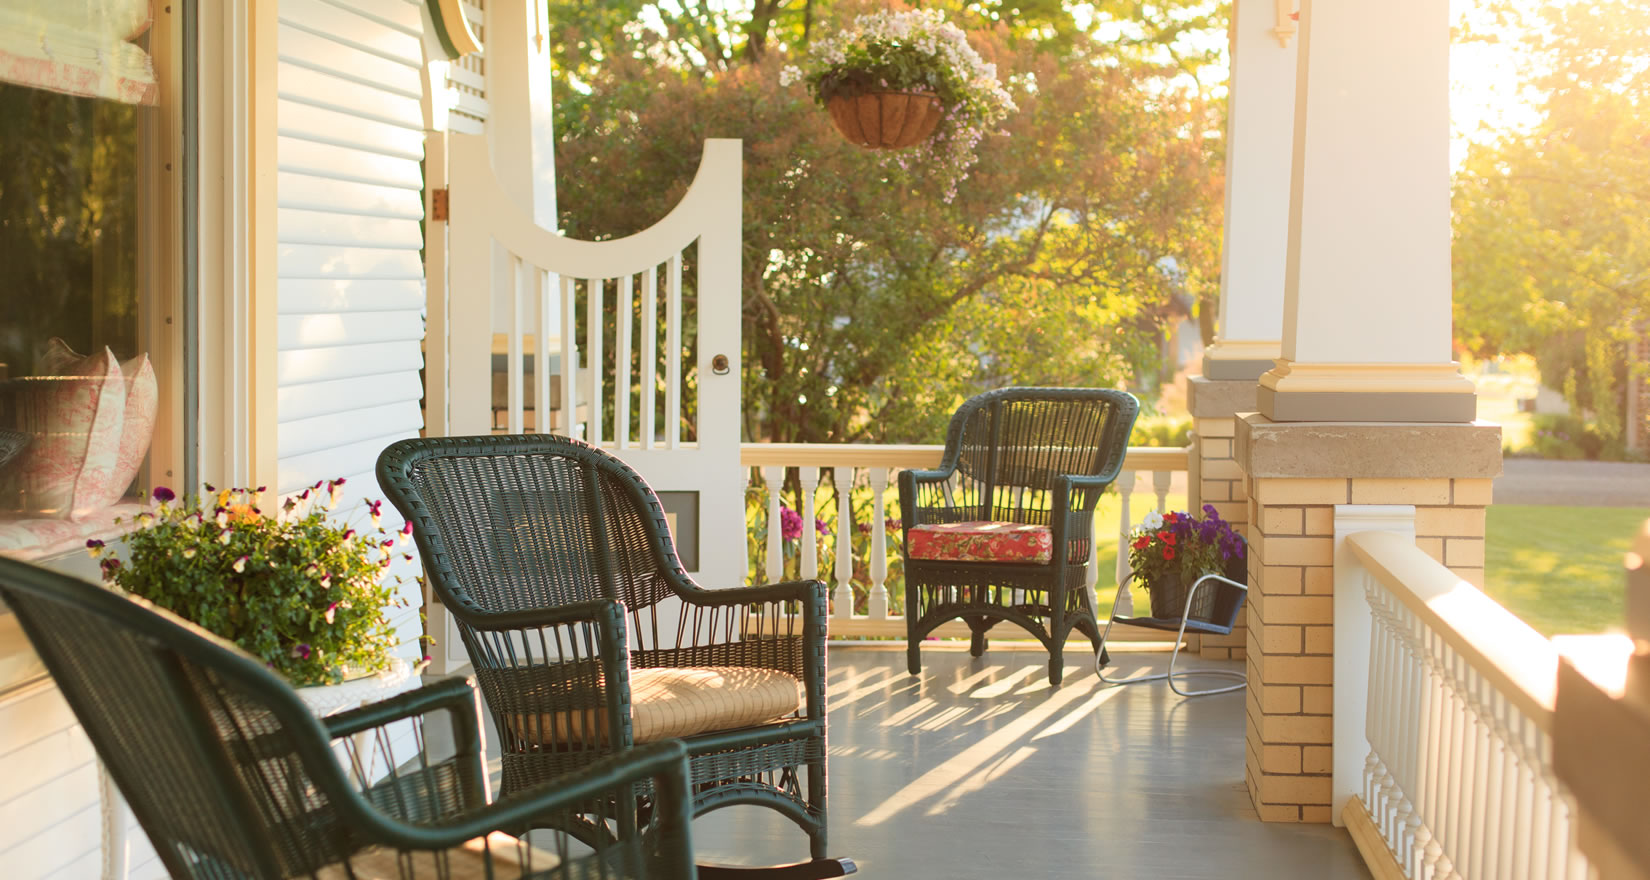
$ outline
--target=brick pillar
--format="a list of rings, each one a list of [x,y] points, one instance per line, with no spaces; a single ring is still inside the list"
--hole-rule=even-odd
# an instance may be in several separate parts
[[[1187,381],[1188,406],[1194,421],[1189,479],[1190,511],[1199,516],[1203,504],[1211,504],[1248,539],[1249,514],[1247,480],[1235,454],[1236,417],[1240,413],[1251,412],[1256,408],[1257,386],[1254,380],[1221,380],[1192,375]],[[1242,622],[1229,636],[1203,635],[1198,653],[1207,658],[1241,660],[1246,655],[1247,627]]]
[[[1236,420],[1236,458],[1249,476],[1249,601],[1246,784],[1263,821],[1330,822],[1332,760],[1334,536],[1335,506],[1344,504],[1415,505],[1417,544],[1468,582],[1484,584],[1484,509],[1490,502],[1492,478],[1500,473],[1500,427],[1488,424],[1342,423],[1277,423],[1250,412]]]

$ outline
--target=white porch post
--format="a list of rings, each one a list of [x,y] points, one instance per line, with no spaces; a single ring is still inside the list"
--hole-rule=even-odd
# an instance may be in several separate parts
[[[1475,415],[1475,391],[1451,361],[1450,175],[1449,163],[1449,21],[1447,0],[1303,0],[1281,359],[1260,381],[1259,411],[1275,421],[1469,422]]]
[[[1231,23],[1231,74],[1227,132],[1226,183],[1220,303],[1216,339],[1204,355],[1203,376],[1210,380],[1240,380],[1252,384],[1280,354],[1288,235],[1297,56],[1295,44],[1280,45],[1275,4],[1256,0],[1236,0]]]
[[[508,190],[521,196],[520,207],[530,212],[539,227],[557,229],[548,6],[528,0],[497,0],[488,4],[486,49],[488,98],[492,108],[487,123],[495,173]]]

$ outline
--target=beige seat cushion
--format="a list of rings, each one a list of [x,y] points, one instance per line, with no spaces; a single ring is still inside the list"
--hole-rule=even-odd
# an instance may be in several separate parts
[[[781,719],[798,711],[805,704],[800,682],[791,675],[769,669],[738,667],[695,667],[687,668],[642,668],[630,670],[633,742],[638,744],[714,731],[741,728]],[[519,737],[531,743],[582,746],[607,743],[606,711],[588,710],[517,717],[511,725]]]
[[[528,846],[517,838],[501,832],[495,832],[484,838],[477,838],[440,853],[424,852],[402,853],[390,848],[376,847],[360,851],[350,858],[347,869],[341,864],[327,866],[314,875],[320,880],[399,880],[406,877],[449,878],[453,880],[487,880],[536,876],[560,865],[560,859],[553,854]]]

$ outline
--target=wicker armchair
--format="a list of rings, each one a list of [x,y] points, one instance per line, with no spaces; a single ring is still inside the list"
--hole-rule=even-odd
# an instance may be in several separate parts
[[[1039,639],[1049,650],[1049,681],[1058,685],[1063,677],[1063,645],[1073,627],[1089,637],[1097,653],[1102,650],[1095,612],[1085,581],[1085,567],[1093,551],[1093,512],[1101,495],[1119,474],[1139,404],[1126,392],[1101,389],[1004,388],[972,397],[959,408],[951,421],[941,468],[901,472],[898,483],[902,516],[909,671],[919,674],[921,640],[943,623],[960,618],[971,628],[971,653],[978,658],[987,647],[986,633],[1000,621],[1013,622]]]
[[[693,876],[685,749],[673,741],[585,767],[561,780],[485,804],[480,729],[474,693],[466,681],[451,680],[351,711],[317,720],[287,684],[254,658],[165,612],[80,580],[0,558],[0,598],[10,605],[172,877],[220,880],[384,878],[583,877],[677,878]],[[518,837],[529,828],[599,827],[609,831],[583,846],[564,833],[536,831],[530,847]],[[423,748],[425,730],[452,743],[439,759]],[[439,712],[451,722],[446,731],[427,722]]]
[[[799,825],[810,837],[811,860],[794,865],[789,876],[840,876],[853,870],[851,861],[826,859],[825,641],[827,588],[818,580],[708,591],[690,580],[677,558],[662,509],[648,484],[618,458],[576,440],[546,435],[410,439],[391,445],[379,458],[377,475],[388,499],[410,520],[430,584],[455,619],[499,734],[505,793],[560,775],[611,753],[665,736],[682,736],[689,748],[696,816],[726,805],[755,804],[773,808]],[[743,522],[719,526],[743,531]]]

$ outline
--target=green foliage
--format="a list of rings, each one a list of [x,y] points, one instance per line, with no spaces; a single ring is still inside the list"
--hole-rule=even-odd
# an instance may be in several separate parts
[[[1189,444],[1193,421],[1190,415],[1172,415],[1144,416],[1136,421],[1128,445],[1135,446],[1182,448]]]
[[[1623,450],[1618,442],[1613,448],[1595,423],[1575,415],[1536,414],[1532,418],[1532,427],[1529,446],[1516,451],[1542,458],[1569,460],[1596,460],[1604,457],[1619,459]]]
[[[1526,30],[1529,58],[1524,90],[1539,103],[1543,118],[1529,130],[1505,132],[1496,142],[1473,147],[1455,180],[1454,265],[1456,333],[1462,344],[1475,356],[1519,352],[1535,355],[1546,383],[1562,390],[1574,409],[1592,413],[1597,431],[1608,447],[1625,440],[1625,395],[1629,373],[1647,368],[1630,362],[1630,343],[1650,331],[1650,142],[1650,48],[1642,36],[1650,31],[1650,5],[1632,0],[1544,5],[1520,18],[1515,7],[1506,9],[1508,25]]]
[[[397,640],[385,610],[404,605],[395,588],[400,578],[384,578],[397,541],[378,525],[377,504],[371,505],[373,526],[360,532],[330,520],[318,483],[278,514],[265,513],[254,505],[255,495],[240,489],[217,492],[207,485],[207,498],[172,504],[170,491],[157,488],[155,509],[136,516],[137,529],[126,536],[127,561],[106,557],[102,564],[106,577],[122,589],[169,610],[238,645],[298,686],[337,683],[348,674],[386,669]],[[101,541],[87,542],[94,557],[102,553]],[[343,480],[331,483],[332,497]]]
[[[951,203],[945,203],[946,170],[918,162],[901,165],[846,143],[802,88],[779,85],[784,59],[778,50],[716,68],[686,66],[670,35],[638,27],[599,38],[604,64],[578,68],[587,78],[571,100],[558,101],[558,191],[564,232],[580,239],[614,238],[645,229],[675,206],[695,173],[703,138],[744,138],[744,438],[779,442],[936,442],[956,405],[980,388],[1010,384],[1115,386],[1155,358],[1172,297],[1218,289],[1221,193],[1219,128],[1222,108],[1182,80],[1180,69],[1121,58],[1113,47],[1088,39],[1066,41],[998,24],[970,31],[969,43],[999,70],[1019,109],[1002,123],[1008,137],[990,136],[979,145],[979,161]],[[847,7],[821,3],[809,28],[821,35],[848,13]]]

